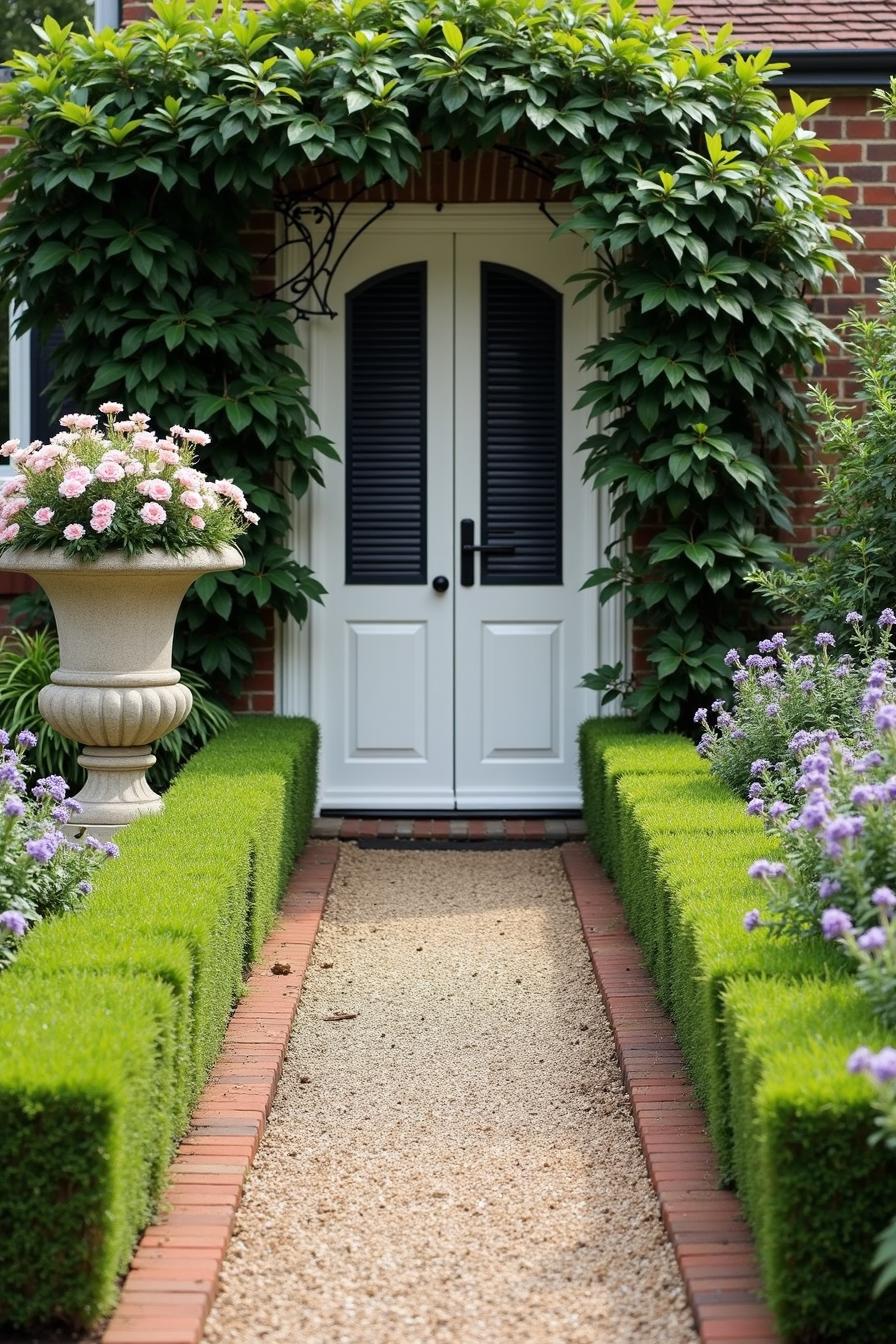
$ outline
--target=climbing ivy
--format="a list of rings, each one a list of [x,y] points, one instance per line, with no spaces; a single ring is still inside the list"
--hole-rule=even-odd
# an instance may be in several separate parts
[[[123,30],[77,34],[46,19],[39,54],[18,54],[0,100],[0,116],[18,140],[5,165],[15,200],[0,230],[0,283],[26,310],[22,325],[65,331],[53,394],[85,403],[113,394],[165,422],[190,418],[213,434],[212,469],[236,478],[265,519],[242,575],[209,581],[186,610],[181,657],[235,683],[247,669],[263,606],[301,619],[320,587],[289,555],[287,489],[299,495],[322,476],[320,457],[333,451],[316,430],[302,369],[284,349],[295,337],[281,304],[253,292],[250,260],[239,238],[252,212],[309,163],[326,164],[345,180],[404,182],[419,166],[423,145],[469,152],[504,143],[544,159],[577,197],[573,228],[583,239],[582,289],[600,287],[619,314],[618,329],[584,352],[584,403],[595,419],[582,459],[586,481],[609,492],[622,537],[588,581],[605,599],[624,590],[629,616],[647,630],[650,675],[635,690],[623,683],[622,667],[597,669],[585,681],[644,714],[657,728],[675,722],[721,673],[721,655],[736,636],[748,569],[775,556],[774,532],[787,524],[787,507],[771,464],[798,456],[805,412],[782,368],[800,376],[821,354],[827,335],[803,299],[840,265],[836,243],[855,236],[839,222],[848,212],[816,158],[821,146],[806,121],[823,106],[791,94],[791,110],[781,111],[768,81],[780,68],[768,53],[740,56],[728,32],[690,37],[665,0],[654,15],[640,15],[633,1],[461,0],[271,0],[259,11],[225,0],[157,0],[151,18]]]

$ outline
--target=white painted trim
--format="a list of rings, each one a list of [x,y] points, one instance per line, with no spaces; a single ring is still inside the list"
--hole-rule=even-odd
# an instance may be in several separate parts
[[[95,0],[94,7],[94,26],[98,29],[108,28],[119,29],[121,22],[121,7],[120,0]]]
[[[27,332],[19,336],[13,336],[12,331],[17,309],[10,304],[8,320],[9,326],[9,437],[19,439],[24,446],[31,440],[30,407],[31,379],[30,375],[31,333]],[[11,475],[14,471],[4,458],[0,464],[0,475]]]

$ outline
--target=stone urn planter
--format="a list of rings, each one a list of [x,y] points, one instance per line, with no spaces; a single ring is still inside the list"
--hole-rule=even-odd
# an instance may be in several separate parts
[[[48,596],[56,618],[61,664],[39,696],[39,708],[45,720],[60,733],[83,746],[78,760],[87,772],[87,781],[76,799],[84,808],[77,825],[102,838],[141,816],[162,810],[163,802],[146,781],[146,770],[156,761],[150,745],[183,722],[192,708],[192,695],[172,666],[172,644],[176,615],[190,584],[206,573],[242,568],[244,560],[236,546],[227,545],[216,551],[197,547],[178,557],[156,549],[130,559],[113,550],[88,563],[67,558],[60,550],[22,549],[0,554],[0,569],[27,574],[36,579]]]

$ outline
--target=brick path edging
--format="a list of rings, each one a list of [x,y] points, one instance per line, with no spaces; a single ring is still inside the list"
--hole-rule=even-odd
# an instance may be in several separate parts
[[[451,840],[477,842],[485,841],[520,840],[560,843],[584,837],[584,824],[581,818],[476,818],[456,817],[418,818],[334,817],[317,817],[313,824],[313,835],[320,837],[344,840],[398,839],[408,841]]]
[[[338,857],[337,845],[313,840],[300,856],[288,886],[276,928],[266,942],[227,1029],[224,1046],[170,1167],[170,1184],[155,1222],[144,1231],[124,1282],[119,1303],[102,1336],[102,1344],[199,1344],[214,1297],[246,1176],[259,1145],[280,1076],[308,964]],[[274,963],[291,966],[288,974],[273,974]]]
[[[586,942],[613,1034],[635,1121],[668,1236],[674,1249],[701,1344],[776,1344],[780,1340],[771,1311],[762,1299],[760,1276],[752,1236],[736,1194],[720,1188],[717,1164],[670,1020],[659,1003],[636,941],[628,930],[622,908],[612,884],[585,844],[566,844],[560,851],[577,905]]]

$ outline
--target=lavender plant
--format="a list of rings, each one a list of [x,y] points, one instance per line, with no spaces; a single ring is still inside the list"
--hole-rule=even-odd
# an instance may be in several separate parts
[[[848,612],[845,619],[851,633],[851,648],[838,653],[835,637],[827,632],[817,633],[813,650],[791,654],[783,632],[760,642],[757,651],[744,657],[734,648],[724,658],[732,673],[733,698],[730,708],[719,699],[708,709],[698,709],[694,721],[704,728],[697,750],[709,760],[712,773],[736,792],[746,795],[757,776],[756,762],[782,775],[783,794],[792,793],[797,774],[793,753],[795,740],[802,750],[814,740],[810,735],[832,730],[845,742],[861,743],[868,723],[863,705],[869,676],[877,663],[889,660],[896,614],[887,608],[879,618],[877,635],[865,630],[859,612]]]
[[[6,731],[0,730],[0,972],[14,960],[21,940],[36,922],[49,916],[78,908],[91,891],[91,876],[104,860],[119,853],[113,841],[103,842],[88,834],[78,838],[67,837],[62,828],[72,822],[81,810],[76,800],[67,797],[69,787],[62,777],[52,774],[29,783],[35,771],[25,760],[26,752],[36,746],[37,738],[28,730],[20,731],[13,746]]]

